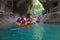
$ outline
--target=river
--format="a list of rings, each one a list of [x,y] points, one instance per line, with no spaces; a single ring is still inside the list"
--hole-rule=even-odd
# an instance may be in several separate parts
[[[25,27],[18,27],[14,24],[8,26],[12,26],[10,28],[0,29],[0,40],[60,40],[60,25],[58,24],[39,24],[38,23]]]

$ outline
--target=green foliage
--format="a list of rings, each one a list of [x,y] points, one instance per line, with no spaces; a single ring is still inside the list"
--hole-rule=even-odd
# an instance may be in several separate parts
[[[42,13],[44,9],[41,3],[37,0],[32,0],[32,7],[33,8],[29,9],[30,14],[34,15],[35,14],[40,15],[38,16],[42,15]]]

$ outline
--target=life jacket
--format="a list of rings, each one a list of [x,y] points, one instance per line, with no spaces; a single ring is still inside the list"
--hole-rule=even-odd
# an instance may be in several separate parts
[[[27,18],[27,21],[31,21],[31,19],[29,18]]]
[[[25,20],[21,20],[21,23],[25,23]]]
[[[19,18],[18,17],[17,22],[20,22],[22,20]]]

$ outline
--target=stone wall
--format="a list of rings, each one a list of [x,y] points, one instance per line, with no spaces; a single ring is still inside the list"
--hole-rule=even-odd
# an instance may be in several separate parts
[[[58,6],[60,4],[60,0],[40,0],[40,1],[43,5],[46,11],[49,12],[54,8]]]
[[[46,18],[48,19],[44,18],[45,19],[47,20],[44,20],[46,24],[47,23],[60,23],[60,0],[45,0],[47,2],[43,2],[44,0],[41,1],[42,0],[40,0],[43,5],[45,9],[47,12],[45,13],[51,14],[50,17]],[[54,15],[54,14],[56,14],[55,18]],[[46,16],[48,16],[47,14]]]

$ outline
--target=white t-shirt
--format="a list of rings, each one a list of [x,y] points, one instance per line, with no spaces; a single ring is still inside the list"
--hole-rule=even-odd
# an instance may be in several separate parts
[[[26,21],[26,18],[23,19]]]

